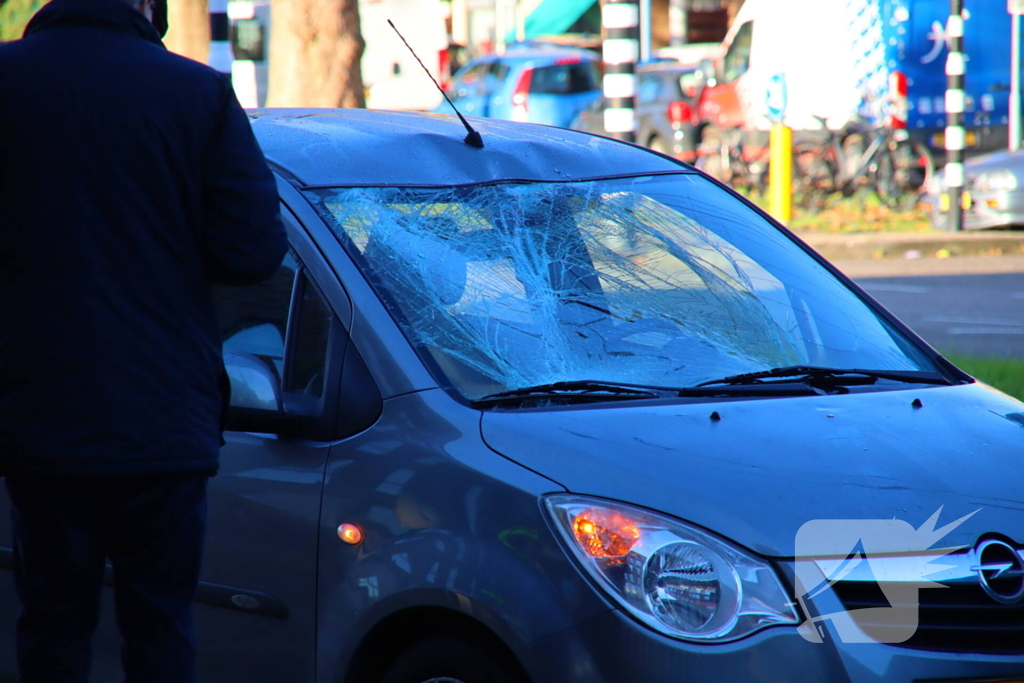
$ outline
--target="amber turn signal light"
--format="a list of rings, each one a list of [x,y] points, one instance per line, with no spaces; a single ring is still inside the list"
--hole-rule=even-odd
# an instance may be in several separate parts
[[[634,521],[620,513],[592,508],[583,511],[576,515],[573,521],[573,531],[576,539],[587,554],[594,558],[621,558],[628,554],[640,537],[639,527]]]
[[[348,544],[355,545],[359,544],[363,539],[363,534],[360,528],[354,524],[344,523],[338,527],[337,532],[340,539]]]

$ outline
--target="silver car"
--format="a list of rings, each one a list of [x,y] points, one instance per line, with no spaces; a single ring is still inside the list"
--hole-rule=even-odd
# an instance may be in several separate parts
[[[209,483],[209,528],[196,614],[201,680],[213,683],[458,683],[725,682],[887,683],[1024,680],[1024,405],[964,375],[827,263],[753,205],[688,165],[633,145],[553,127],[474,118],[482,147],[450,116],[349,110],[266,110],[253,113],[253,128],[275,173],[292,252],[274,278],[255,286],[215,291],[232,399],[219,472]],[[0,516],[0,680],[14,671],[10,523]],[[94,681],[118,681],[120,646],[109,593],[95,642]]]
[[[1024,152],[1000,151],[970,158],[964,163],[965,184],[961,202],[963,209],[963,229],[976,229],[1024,227]],[[950,196],[945,181],[945,168],[934,175],[929,183],[923,198],[933,226],[939,229],[949,229]]]
[[[694,163],[697,159],[697,128],[695,115],[697,83],[696,69],[692,66],[684,66],[672,60],[640,65],[637,69],[636,124],[635,140],[640,144],[660,153],[668,154],[688,163]],[[604,115],[607,99],[600,96],[578,115],[568,127],[572,129],[605,136]]]

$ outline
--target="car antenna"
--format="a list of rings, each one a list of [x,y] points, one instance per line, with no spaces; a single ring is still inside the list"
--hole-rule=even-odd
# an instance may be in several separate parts
[[[465,143],[476,148],[483,148],[484,144],[481,136],[479,132],[472,128],[463,115],[459,112],[446,93],[440,86],[412,48],[397,28],[389,18],[387,22],[396,33],[420,65],[454,111],[468,132],[464,140]]]

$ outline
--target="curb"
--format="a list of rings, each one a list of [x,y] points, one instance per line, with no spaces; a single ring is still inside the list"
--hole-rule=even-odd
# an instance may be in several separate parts
[[[828,260],[942,258],[976,256],[997,256],[1024,255],[1024,231],[987,231],[956,233],[930,232],[922,233],[821,233],[801,231],[794,233]]]

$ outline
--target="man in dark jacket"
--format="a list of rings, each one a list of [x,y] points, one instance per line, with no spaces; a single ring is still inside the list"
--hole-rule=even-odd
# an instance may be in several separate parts
[[[273,275],[287,249],[274,182],[228,81],[208,67],[167,52],[152,22],[154,0],[54,0],[35,15],[21,40],[0,46],[0,366],[0,465],[13,506],[15,584],[23,608],[16,625],[19,666],[23,682],[87,681],[105,558],[112,564],[127,681],[195,681],[191,604],[197,585],[206,515],[206,479],[218,470],[223,376],[219,336],[211,298],[211,282],[245,285]]]

